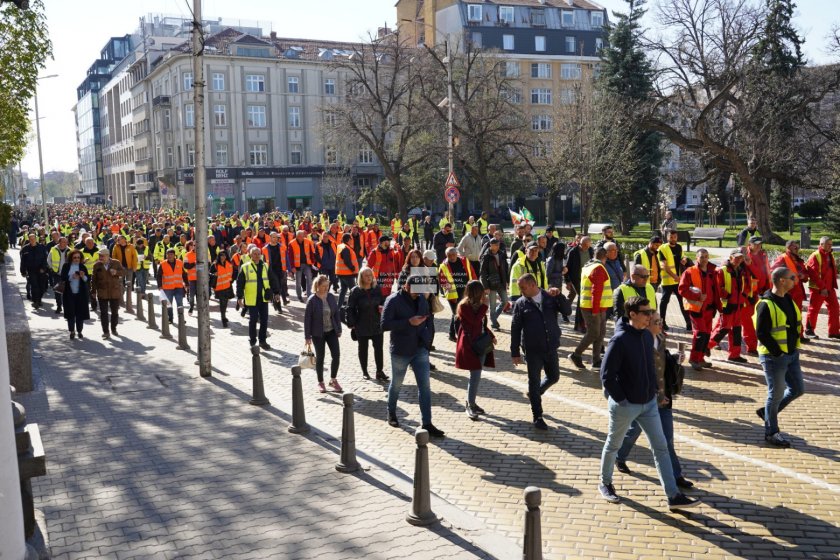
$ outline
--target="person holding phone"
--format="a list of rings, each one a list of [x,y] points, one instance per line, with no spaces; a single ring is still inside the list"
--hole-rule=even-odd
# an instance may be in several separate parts
[[[89,298],[89,272],[84,264],[81,251],[73,250],[69,255],[59,274],[59,280],[65,285],[61,295],[64,316],[67,321],[71,340],[75,338],[83,339],[83,322],[90,319]]]

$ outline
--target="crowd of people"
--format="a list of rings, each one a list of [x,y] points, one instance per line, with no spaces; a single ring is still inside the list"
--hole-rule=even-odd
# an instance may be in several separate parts
[[[302,213],[236,214],[211,217],[206,248],[196,246],[194,219],[183,210],[133,211],[81,205],[55,205],[49,225],[38,224],[36,214],[16,213],[11,234],[20,250],[20,267],[33,308],[40,309],[49,290],[55,295],[55,314],[65,317],[70,339],[83,338],[84,323],[98,310],[104,340],[118,335],[120,300],[131,290],[144,293],[154,285],[169,305],[167,321],[173,321],[173,307],[193,314],[197,288],[196,250],[203,250],[210,265],[210,288],[217,301],[222,329],[228,327],[229,301],[248,319],[249,343],[268,350],[270,307],[282,315],[293,293],[305,307],[302,320],[305,346],[314,349],[318,392],[340,391],[342,333],[357,343],[362,376],[370,380],[369,347],[373,346],[374,381],[388,384],[387,423],[397,428],[399,391],[410,366],[417,383],[422,426],[435,438],[446,435],[432,421],[430,352],[434,349],[435,314],[449,315],[448,338],[455,343],[454,367],[470,372],[464,404],[466,414],[475,421],[485,413],[478,400],[482,369],[495,367],[500,315],[511,314],[509,352],[514,366],[526,365],[533,428],[547,431],[540,397],[559,380],[561,325],[567,323],[582,336],[567,360],[585,370],[584,352],[591,351],[591,367],[599,370],[609,410],[609,432],[603,449],[600,493],[610,502],[620,501],[612,483],[613,468],[630,473],[626,457],[642,430],[650,440],[660,480],[672,510],[697,505],[682,492],[694,485],[684,477],[674,446],[672,406],[683,385],[683,352],[666,350],[667,307],[676,298],[686,330],[692,335],[687,364],[697,372],[715,366],[709,359],[714,346],[726,350],[728,362],[744,363],[754,355],[764,370],[768,388],[766,404],[756,411],[765,425],[765,441],[778,448],[791,446],[779,431],[778,414],[804,391],[798,348],[812,339],[822,304],[828,308],[828,338],[840,338],[836,267],[830,238],[821,238],[819,248],[804,261],[794,240],[772,264],[753,219],[739,236],[744,241],[719,268],[710,261],[708,250],[698,249],[692,262],[679,243],[674,218],[626,261],[612,227],[604,227],[598,240],[579,234],[569,241],[558,239],[552,226],[538,233],[530,223],[516,224],[510,238],[484,215],[467,220],[457,241],[452,220],[446,214],[435,225],[430,214],[403,219],[397,213],[386,227],[373,217]],[[385,373],[384,333],[389,332],[390,372]],[[802,306],[809,295],[811,305],[803,318]],[[324,381],[328,350],[330,377]],[[614,335],[606,342],[609,324]]]

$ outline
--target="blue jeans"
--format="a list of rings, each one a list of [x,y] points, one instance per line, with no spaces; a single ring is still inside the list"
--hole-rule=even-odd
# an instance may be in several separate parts
[[[176,289],[164,290],[164,293],[169,302],[168,309],[167,307],[169,323],[173,322],[173,299],[178,308],[181,309],[183,306],[184,288],[178,288]]]
[[[664,490],[668,498],[672,498],[680,493],[677,487],[669,455],[667,442],[663,430],[657,403],[655,397],[645,404],[639,404],[627,403],[621,406],[610,397],[608,398],[609,420],[608,434],[602,451],[601,466],[601,483],[605,485],[612,485],[612,477],[617,453],[632,422],[637,421],[647,436],[653,452],[655,464]]]
[[[663,433],[668,445],[668,451],[673,469],[674,478],[680,478],[682,474],[680,462],[674,448],[673,439],[674,432],[673,427],[673,416],[672,409],[660,407],[659,412]],[[637,421],[633,421],[629,429],[617,454],[618,461],[626,462],[630,452],[642,431],[642,429]]]
[[[799,351],[789,354],[783,354],[777,358],[770,355],[761,355],[759,360],[763,368],[768,388],[768,393],[765,406],[765,435],[769,436],[779,432],[778,419],[778,414],[789,404],[804,393],[804,381],[799,359]]]
[[[494,326],[498,324],[498,318],[501,314],[504,307],[508,302],[508,295],[506,289],[501,289],[497,290],[490,290],[488,295],[491,323]],[[498,296],[499,301],[498,306],[496,302]]]
[[[424,348],[420,348],[413,356],[391,355],[391,379],[388,390],[388,411],[389,415],[395,416],[398,397],[407,369],[411,366],[417,383],[422,426],[431,424],[431,399],[429,365],[429,352]]]
[[[475,370],[470,370],[470,376],[467,388],[467,402],[471,405],[475,404],[478,390],[480,382],[482,370],[480,368]]]
[[[526,364],[528,376],[528,392],[534,420],[542,417],[543,413],[541,401],[541,397],[549,387],[556,383],[559,379],[560,374],[559,369],[559,361],[557,350],[541,354],[536,352],[524,353],[524,359]],[[541,375],[544,368],[546,375],[541,379]]]
[[[135,277],[137,281],[137,288],[140,294],[145,294],[147,282],[148,282],[148,269],[141,269],[135,271]]]

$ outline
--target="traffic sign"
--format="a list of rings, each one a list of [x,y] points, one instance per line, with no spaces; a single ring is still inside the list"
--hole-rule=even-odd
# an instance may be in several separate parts
[[[445,187],[454,187],[456,188],[461,186],[459,181],[454,172],[455,171],[450,171],[447,178],[445,183]]]
[[[445,200],[449,203],[454,204],[458,202],[460,198],[460,192],[458,188],[454,186],[450,186],[445,190],[445,194],[444,196]]]

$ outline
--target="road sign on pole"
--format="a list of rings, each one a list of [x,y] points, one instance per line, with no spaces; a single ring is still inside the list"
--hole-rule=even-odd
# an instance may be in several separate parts
[[[454,172],[455,171],[450,171],[447,178],[445,183],[445,187],[450,188],[448,187],[453,187],[457,188],[461,186],[459,181]]]
[[[460,198],[460,192],[458,188],[454,186],[449,186],[445,191],[444,197],[447,203],[454,204],[458,202]]]

